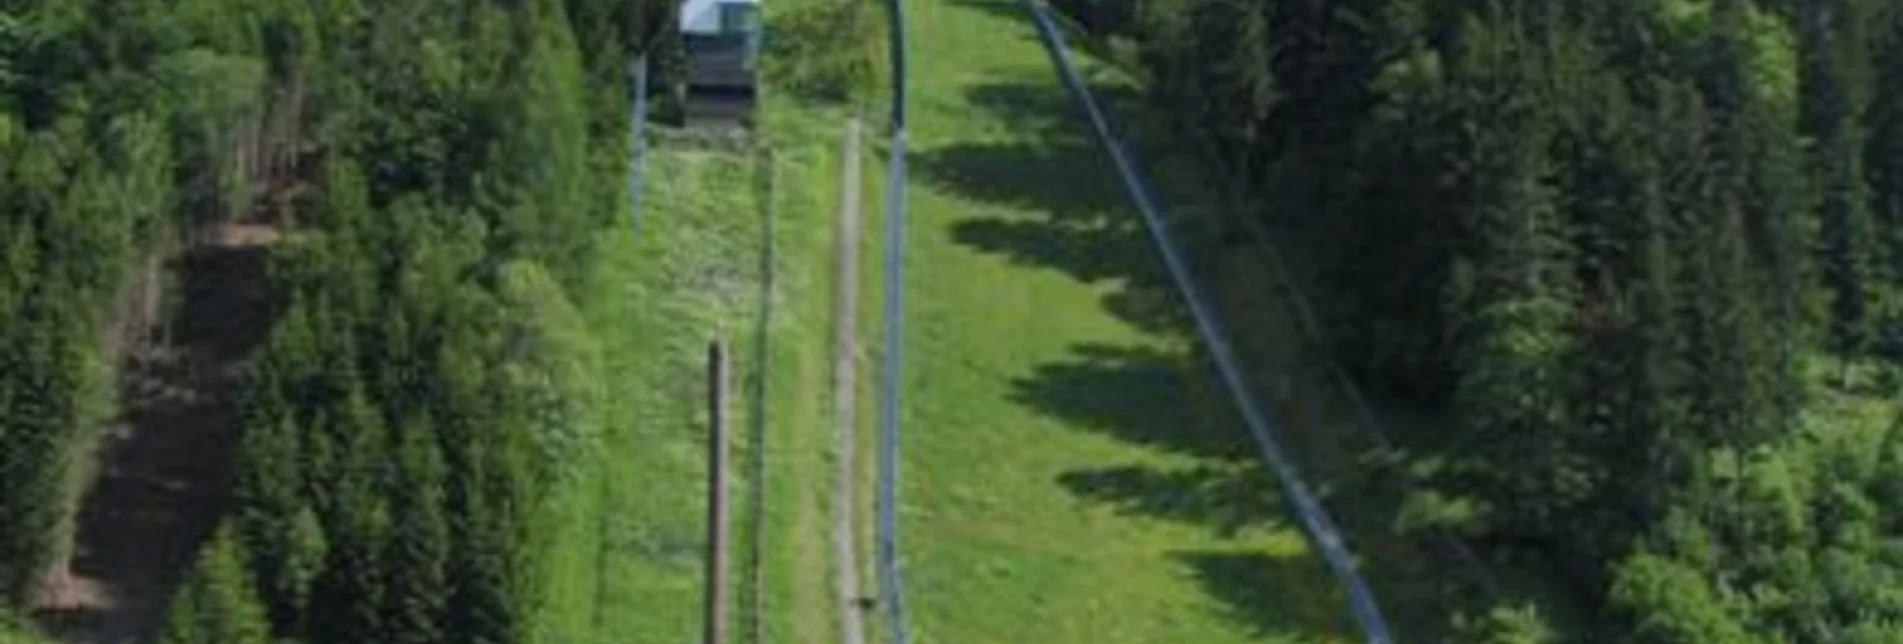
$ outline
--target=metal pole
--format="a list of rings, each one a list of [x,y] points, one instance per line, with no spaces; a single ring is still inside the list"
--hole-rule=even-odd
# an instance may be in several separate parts
[[[645,131],[648,115],[648,78],[649,68],[648,55],[644,52],[631,64],[630,77],[630,89],[633,101],[630,117],[630,135],[631,161],[629,167],[629,194],[631,213],[631,232],[638,236],[642,216],[645,163],[647,144]]]
[[[726,644],[730,610],[728,587],[729,573],[729,510],[725,483],[728,467],[728,435],[726,405],[728,387],[726,350],[720,340],[713,340],[708,347],[708,399],[710,427],[708,482],[708,550],[706,558],[705,644]]]

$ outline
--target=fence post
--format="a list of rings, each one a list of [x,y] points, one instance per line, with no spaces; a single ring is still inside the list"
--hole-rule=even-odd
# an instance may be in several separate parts
[[[730,609],[728,587],[729,577],[729,510],[725,484],[728,467],[728,428],[726,406],[728,387],[726,350],[718,339],[709,343],[707,380],[708,406],[710,427],[708,481],[708,534],[706,563],[705,644],[726,644]]]

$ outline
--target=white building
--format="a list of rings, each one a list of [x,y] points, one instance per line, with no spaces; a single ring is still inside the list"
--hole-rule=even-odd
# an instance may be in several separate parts
[[[757,31],[759,24],[759,0],[683,0],[679,14],[679,28],[683,35],[711,36],[748,34]]]

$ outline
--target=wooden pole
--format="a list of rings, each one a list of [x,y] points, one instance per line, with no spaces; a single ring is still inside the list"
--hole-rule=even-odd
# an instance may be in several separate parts
[[[727,377],[727,357],[723,344],[717,339],[710,343],[708,351],[708,396],[710,427],[708,482],[708,550],[706,560],[706,581],[705,644],[726,644],[730,610],[728,589],[729,573],[729,509],[725,483],[728,468]]]

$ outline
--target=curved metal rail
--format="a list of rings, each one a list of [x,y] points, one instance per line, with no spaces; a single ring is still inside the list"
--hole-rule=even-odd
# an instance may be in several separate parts
[[[884,266],[884,367],[881,375],[880,424],[877,482],[876,564],[887,629],[894,644],[906,644],[911,640],[904,609],[897,534],[897,484],[899,464],[899,414],[903,336],[903,250],[906,237],[906,209],[905,198],[906,160],[905,41],[903,0],[889,0],[889,54],[891,69],[890,143],[885,190],[886,232]]]
[[[1226,388],[1236,403],[1264,459],[1277,478],[1302,527],[1330,569],[1345,588],[1352,614],[1368,643],[1390,644],[1393,638],[1371,590],[1357,570],[1351,554],[1322,504],[1315,498],[1276,439],[1271,421],[1250,393],[1243,372],[1227,340],[1227,334],[1190,273],[1161,216],[1158,203],[1131,156],[1118,141],[1094,95],[1077,74],[1063,38],[1041,0],[1022,0],[1030,13],[1039,36],[1052,57],[1061,81],[1082,106],[1099,143],[1109,153],[1177,288],[1195,319],[1199,336],[1212,355]]]

